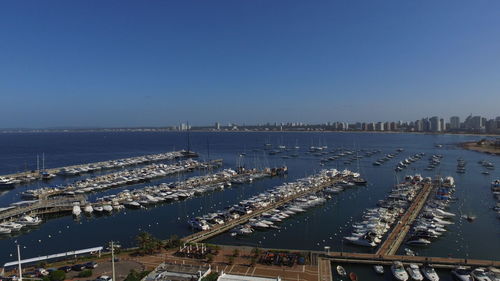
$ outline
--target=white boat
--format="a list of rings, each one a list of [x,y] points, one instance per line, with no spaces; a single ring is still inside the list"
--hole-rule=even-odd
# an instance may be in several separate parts
[[[141,205],[139,203],[135,201],[130,201],[132,202],[128,202],[124,203],[124,206],[128,208],[136,209],[141,207]]]
[[[379,274],[384,274],[384,267],[381,265],[374,265],[373,267],[376,273]]]
[[[92,205],[89,204],[84,207],[84,212],[89,214],[93,212],[93,208]]]
[[[94,206],[94,211],[98,213],[100,213],[104,211],[104,208],[101,206]]]
[[[103,205],[103,210],[107,212],[111,212],[113,211],[113,207],[111,205],[107,204],[105,205]]]
[[[417,264],[410,264],[407,268],[407,272],[408,272],[412,280],[418,281],[422,281],[424,279],[421,273]]]
[[[0,234],[8,234],[12,232],[13,231],[9,228],[6,228],[0,227]]]
[[[477,268],[473,270],[471,274],[473,278],[473,280],[478,281],[492,281],[486,274],[486,270],[483,268]]]
[[[343,238],[353,244],[361,246],[372,247],[374,247],[378,245],[373,241],[371,241],[362,237],[358,237],[353,236],[349,237],[345,237]]]
[[[27,215],[23,217],[17,222],[24,225],[35,226],[33,225],[38,225],[43,221],[38,217],[32,217]]]
[[[18,223],[12,222],[6,222],[1,224],[0,223],[0,228],[7,228],[11,230],[12,231],[20,231],[23,226],[23,225]]]
[[[188,221],[188,224],[193,228],[198,230],[202,230],[202,231],[210,229],[210,226],[204,221],[199,221],[195,219],[192,219]]]
[[[405,270],[402,263],[398,261],[395,261],[391,267],[391,270],[396,280],[401,281],[407,281],[409,278],[408,274]]]
[[[72,210],[72,214],[75,216],[79,216],[81,213],[82,212],[80,206],[78,205],[74,205]]]
[[[417,239],[413,239],[406,242],[406,244],[411,245],[426,245],[431,244],[431,241],[428,240],[423,238],[419,238]]]
[[[430,281],[439,281],[439,277],[433,267],[429,265],[424,265],[421,270],[425,278],[429,280]]]
[[[459,281],[473,281],[473,279],[471,275],[471,271],[466,267],[457,267],[451,271],[451,273],[454,278]]]
[[[345,269],[340,265],[339,264],[336,268],[338,275],[345,277],[347,274]]]

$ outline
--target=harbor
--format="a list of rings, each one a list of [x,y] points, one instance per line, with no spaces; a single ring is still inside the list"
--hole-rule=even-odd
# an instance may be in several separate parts
[[[36,168],[37,169],[10,174],[2,175],[0,177],[0,188],[12,188],[19,184],[24,184],[39,180],[49,180],[57,176],[69,177],[87,173],[92,173],[96,171],[124,168],[130,166],[156,162],[173,160],[186,157],[197,157],[196,153],[189,151],[182,150],[180,151],[174,151],[166,153],[153,154],[135,157],[104,161],[84,164],[73,165],[55,168],[45,168],[45,154],[42,155],[42,164],[40,167],[40,155],[37,155],[36,162]]]
[[[165,239],[177,234],[183,242],[216,244],[225,247],[256,247],[264,249],[287,249],[291,252],[314,253],[316,267],[320,265],[321,277],[338,279],[335,267],[340,263],[349,272],[352,265],[359,277],[372,274],[372,265],[385,265],[387,272],[395,261],[401,262],[405,268],[412,264],[423,265],[430,262],[440,275],[461,265],[473,268],[498,266],[496,256],[469,238],[468,229],[483,225],[484,219],[492,219],[489,225],[496,228],[497,212],[494,208],[497,201],[494,173],[495,159],[453,149],[436,148],[434,140],[414,147],[402,140],[388,147],[361,142],[353,146],[338,140],[321,140],[321,149],[309,147],[310,134],[299,134],[283,139],[278,136],[270,147],[263,144],[266,140],[257,143],[249,141],[238,146],[221,149],[210,148],[210,157],[200,152],[199,159],[224,159],[217,163],[212,160],[177,159],[169,163],[145,163],[132,168],[119,168],[109,173],[103,171],[66,177],[58,176],[50,188],[59,188],[57,192],[44,185],[20,185],[3,196],[3,213],[19,208],[1,223],[18,223],[29,215],[37,226],[23,226],[21,230],[0,236],[0,243],[10,249],[14,240],[21,241],[29,257],[43,246],[50,252],[57,252],[56,240],[80,237],[83,246],[93,247],[104,244],[95,241],[118,240],[125,247],[133,247],[136,233],[146,231]],[[122,176],[134,181],[100,189]],[[115,221],[117,227],[96,236],[92,233]],[[372,165],[381,155],[386,155],[390,164]],[[457,163],[467,162],[465,173],[458,173]],[[374,246],[363,246],[361,238],[376,241]],[[206,150],[206,141],[192,148],[199,151]],[[494,238],[492,232],[482,232],[482,236]],[[394,176],[394,165],[403,169]],[[160,170],[174,172],[160,176]],[[346,236],[360,240],[353,244]],[[269,155],[275,148],[283,152]],[[482,175],[483,170],[489,170],[491,175]],[[430,164],[435,166],[432,171],[426,170]],[[470,189],[481,185],[485,189]],[[38,195],[29,199],[29,193]],[[461,244],[455,248],[457,239]]]

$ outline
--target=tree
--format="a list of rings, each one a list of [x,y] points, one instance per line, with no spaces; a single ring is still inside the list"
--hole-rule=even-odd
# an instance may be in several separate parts
[[[206,255],[207,261],[208,263],[212,263],[214,259],[214,256],[212,254],[208,254]]]
[[[138,272],[133,269],[132,268],[127,276],[124,281],[139,281],[143,279],[144,277],[148,275],[150,271],[146,271]]]
[[[181,239],[176,235],[172,235],[166,242],[165,244],[165,248],[169,249],[174,248],[176,248],[183,244],[182,243]]]
[[[217,272],[212,272],[206,276],[202,278],[202,281],[216,281],[218,279],[219,275]]]
[[[229,256],[228,259],[228,264],[232,265],[234,262],[234,258],[235,260],[234,256]]]
[[[89,270],[80,271],[82,272],[78,273],[77,277],[88,277],[92,276],[92,270],[88,269]]]
[[[49,277],[50,281],[61,281],[65,280],[66,276],[66,273],[64,271],[60,270],[58,270],[50,272]]]
[[[162,245],[162,241],[151,235],[150,233],[146,232],[141,232],[136,238],[137,244],[139,248],[139,251],[144,254],[151,254],[156,250],[157,250],[161,249]]]
[[[255,266],[256,262],[256,257],[254,256],[252,256],[250,261],[250,265],[253,266]]]
[[[252,252],[256,258],[257,257],[260,255],[261,251],[259,248],[256,247],[252,249]]]

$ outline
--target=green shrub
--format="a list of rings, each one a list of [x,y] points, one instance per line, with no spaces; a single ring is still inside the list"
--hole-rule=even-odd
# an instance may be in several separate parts
[[[77,276],[78,277],[88,277],[92,276],[92,270],[88,269],[86,270],[84,270],[80,272]]]
[[[127,276],[124,281],[139,281],[141,280],[150,273],[150,271],[146,271],[138,272],[133,269],[132,269]]]
[[[50,272],[49,277],[50,281],[62,281],[66,279],[66,273],[64,271],[60,270],[58,270]]]
[[[207,275],[207,276],[202,278],[202,281],[216,281],[218,279],[219,275],[217,272],[213,272]]]

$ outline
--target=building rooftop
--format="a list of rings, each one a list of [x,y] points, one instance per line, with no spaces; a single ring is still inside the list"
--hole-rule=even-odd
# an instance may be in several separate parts
[[[182,281],[201,280],[201,278],[209,274],[211,271],[209,266],[184,265],[182,264],[172,264],[162,263],[153,271],[145,277],[142,281]]]

